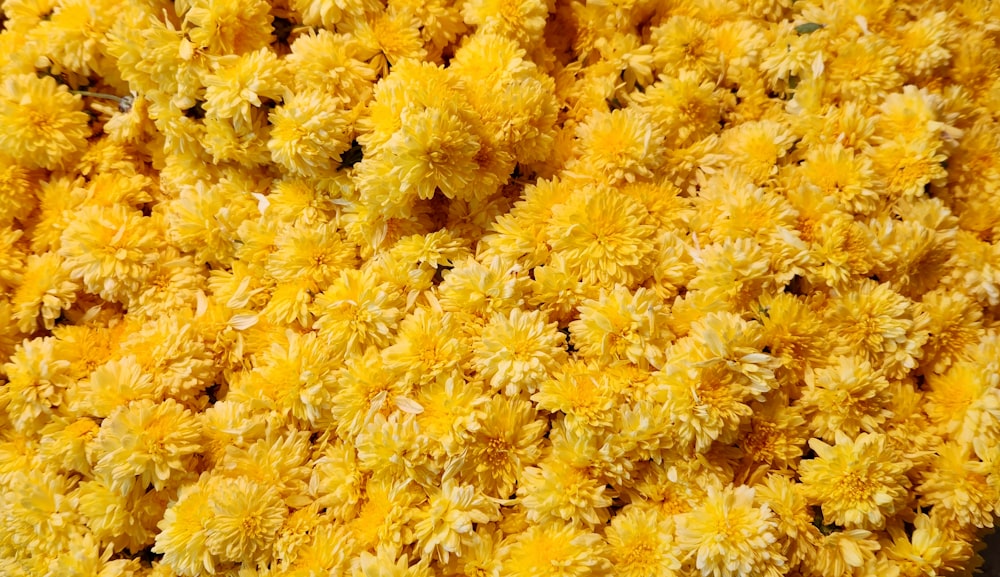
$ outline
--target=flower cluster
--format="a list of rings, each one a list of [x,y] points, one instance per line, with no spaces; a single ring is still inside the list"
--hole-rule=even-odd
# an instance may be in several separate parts
[[[0,4],[0,572],[10,576],[313,576],[816,577],[968,575],[984,562],[977,551],[1000,511],[1000,3],[859,0],[152,0],[8,0]]]

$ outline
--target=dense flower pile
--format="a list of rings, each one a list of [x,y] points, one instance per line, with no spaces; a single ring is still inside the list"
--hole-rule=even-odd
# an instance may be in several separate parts
[[[967,575],[982,562],[976,548],[1000,509],[1000,2],[910,0],[276,0],[2,0],[0,63],[0,574],[8,576],[447,576],[796,577]]]

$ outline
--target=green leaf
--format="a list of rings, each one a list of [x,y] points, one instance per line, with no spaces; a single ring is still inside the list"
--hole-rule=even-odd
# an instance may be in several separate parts
[[[804,23],[796,26],[795,29],[797,33],[801,35],[810,34],[820,29],[825,27],[825,25],[817,23],[813,23]]]

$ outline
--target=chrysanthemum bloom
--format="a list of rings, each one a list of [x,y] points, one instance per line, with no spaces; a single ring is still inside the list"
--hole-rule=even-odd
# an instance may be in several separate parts
[[[516,495],[527,511],[527,518],[530,522],[543,524],[553,522],[567,521],[577,525],[589,527],[596,527],[606,522],[610,516],[608,508],[613,504],[604,482],[592,477],[587,470],[580,469],[556,456],[543,461],[536,467],[525,468]]]
[[[69,308],[76,299],[76,295],[79,285],[71,280],[68,273],[62,266],[62,260],[56,253],[48,252],[40,255],[29,255],[21,283],[13,297],[12,303],[16,308],[14,316],[18,323],[18,328],[23,332],[30,335],[38,325],[51,330],[63,310]]]
[[[663,351],[673,337],[667,325],[667,314],[656,294],[644,288],[639,288],[633,293],[625,286],[616,284],[610,292],[602,288],[598,299],[587,299],[578,307],[580,318],[570,323],[569,327],[573,342],[584,356],[604,362],[615,360],[627,360],[640,366],[661,366],[663,362]]]
[[[501,573],[513,577],[535,577],[541,571],[569,577],[594,577],[607,574],[609,567],[609,563],[604,554],[604,548],[599,535],[587,531],[572,524],[554,522],[546,524],[531,526],[519,535],[507,546],[503,547],[504,557]]]
[[[837,431],[834,447],[814,438],[808,443],[818,456],[800,463],[799,471],[805,493],[811,502],[821,505],[824,519],[828,522],[849,528],[876,529],[884,527],[886,520],[896,514],[905,504],[909,496],[910,482],[906,474],[911,465],[889,445],[887,437],[880,433],[861,433],[853,440],[842,432]]]
[[[547,323],[543,313],[536,311],[526,312],[516,309],[507,314],[495,314],[485,327],[473,347],[474,351],[473,364],[494,390],[501,390],[512,395],[522,390],[532,394],[538,387],[539,383],[548,377],[566,358],[565,336],[557,331],[556,323]]]
[[[109,300],[124,300],[129,295],[137,293],[152,271],[152,263],[157,257],[156,249],[160,241],[158,228],[151,219],[134,210],[121,205],[107,207],[87,206],[78,212],[62,233],[59,254],[63,259],[63,265],[73,279],[79,279],[87,291]]]
[[[206,530],[209,519],[208,501],[212,489],[211,485],[222,481],[221,477],[203,474],[196,483],[187,484],[179,489],[177,497],[164,512],[163,518],[156,524],[160,531],[156,536],[152,551],[162,555],[163,563],[177,573],[184,575],[198,575],[204,573],[214,573],[217,564],[221,564],[221,560],[208,549],[206,541]]]
[[[677,517],[677,545],[689,570],[704,577],[735,577],[747,575],[759,575],[769,577],[778,577],[784,573],[785,558],[779,551],[776,532],[777,523],[767,505],[754,506],[754,488],[741,485],[735,487],[731,486],[721,489],[710,487],[706,499],[690,512]]]
[[[652,260],[655,229],[649,222],[649,215],[645,208],[636,201],[611,188],[603,186],[589,186],[572,195],[565,204],[558,204],[552,207],[552,215],[545,230],[549,248],[563,257],[568,271],[582,279],[585,283],[607,285],[617,283],[632,286],[649,276],[649,266]]]
[[[201,451],[201,425],[190,412],[171,398],[159,404],[146,398],[118,408],[103,422],[96,441],[99,446],[95,474],[106,480],[110,488],[125,494],[136,484],[145,487],[152,485],[157,490],[162,489],[172,478],[187,471],[190,464],[190,456]]]
[[[253,0],[247,3],[239,3],[226,0],[193,0],[185,15],[185,23],[191,25],[188,34],[192,41],[213,54],[240,54],[266,46],[271,41],[272,21],[269,4],[264,0]]]
[[[399,555],[399,547],[387,544],[379,544],[374,555],[365,551],[351,561],[350,571],[350,577],[379,577],[383,576],[418,577],[432,577],[429,558],[414,559],[412,565],[408,554]]]
[[[414,527],[414,536],[423,555],[435,557],[444,562],[448,562],[450,554],[462,555],[464,549],[472,545],[475,539],[474,524],[483,524],[500,519],[498,506],[471,485],[462,485],[446,479],[440,488],[430,493],[427,507],[416,514],[417,521]]]
[[[871,280],[864,280],[850,289],[840,292],[829,301],[826,317],[842,351],[859,355],[870,360],[876,368],[881,367],[888,378],[898,378],[916,367],[921,354],[921,349],[927,338],[926,324],[928,319],[913,302],[897,293],[886,283],[879,284]]]
[[[646,577],[650,575],[669,577],[676,575],[681,566],[674,551],[673,529],[668,517],[655,510],[635,507],[626,507],[612,519],[606,534],[608,558],[614,568],[615,574],[624,577]]]
[[[928,470],[922,473],[920,484],[915,487],[921,505],[930,505],[934,513],[950,526],[962,528],[993,528],[999,497],[995,481],[992,487],[989,481],[989,469],[975,459],[970,445],[952,441],[939,444],[937,454]],[[990,457],[984,450],[983,456]]]
[[[340,271],[340,276],[323,292],[316,297],[313,303],[315,322],[312,327],[317,330],[319,338],[329,345],[332,356],[347,358],[361,354],[370,346],[387,347],[390,343],[405,304],[389,283],[380,282],[373,270],[345,270]]]
[[[8,382],[0,390],[0,402],[14,427],[21,431],[31,431],[40,423],[39,418],[53,413],[63,403],[67,390],[72,384],[71,362],[57,350],[54,337],[25,340],[13,351],[8,363],[1,365]]]
[[[32,75],[8,75],[0,86],[0,152],[31,168],[53,169],[62,167],[75,153],[82,152],[91,133],[87,114],[82,111],[81,97],[69,93],[65,86],[59,86],[51,76],[39,77]]]
[[[607,375],[601,373],[596,363],[590,364],[581,361],[573,360],[554,371],[552,377],[541,382],[537,392],[531,396],[531,400],[537,403],[538,408],[554,413],[561,413],[566,416],[565,424],[570,427],[597,428],[610,426],[613,421],[613,410],[619,400],[617,393],[612,387]]]
[[[548,421],[539,417],[533,405],[524,399],[495,395],[483,407],[484,415],[479,426],[463,449],[466,453],[465,458],[460,460],[460,479],[477,487],[487,496],[506,499],[511,497],[518,482],[522,481],[524,468],[533,465],[541,458],[543,451],[543,438],[548,430]]]
[[[280,412],[315,426],[330,418],[326,412],[336,385],[336,376],[334,372],[339,366],[337,359],[326,352],[323,340],[314,332],[302,334],[287,330],[287,344],[274,342],[258,356],[255,367],[245,382],[240,382],[235,399],[248,397],[254,401],[266,404]]]
[[[208,518],[205,525],[206,545],[209,551],[223,560],[241,563],[252,567],[269,561],[272,556],[272,545],[278,531],[288,514],[287,507],[274,487],[258,483],[244,477],[225,479],[213,484],[206,501]]]
[[[798,402],[810,418],[810,428],[817,437],[829,442],[834,440],[838,431],[853,437],[862,431],[872,433],[879,432],[882,424],[892,415],[889,383],[881,371],[872,367],[868,361],[857,357],[843,356],[832,359],[829,365],[811,370],[805,374],[806,387]]]
[[[663,161],[662,151],[664,136],[662,129],[643,111],[637,108],[623,108],[606,113],[595,112],[576,128],[579,140],[579,156],[569,169],[594,176],[608,184],[615,185],[651,177]]]
[[[273,160],[292,173],[315,177],[331,173],[339,166],[342,154],[350,148],[350,127],[346,112],[340,109],[340,102],[331,96],[313,90],[295,92],[270,114],[271,130],[267,146]]]

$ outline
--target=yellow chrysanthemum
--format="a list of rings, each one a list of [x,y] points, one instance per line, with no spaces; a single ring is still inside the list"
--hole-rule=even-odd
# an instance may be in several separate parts
[[[205,503],[208,518],[205,524],[205,543],[208,551],[225,561],[238,562],[252,567],[269,561],[272,556],[272,544],[288,513],[287,507],[274,487],[258,483],[244,477],[223,480],[213,485]]]
[[[264,0],[254,0],[244,3],[240,3],[229,0],[192,0],[185,15],[185,22],[192,25],[188,35],[194,43],[214,54],[241,54],[267,45],[271,42],[272,20],[269,3]]]
[[[648,221],[648,213],[643,206],[634,200],[608,187],[586,187],[572,195],[567,203],[553,206],[551,219],[545,230],[549,247],[563,258],[568,271],[581,278],[585,283],[605,285],[620,283],[631,287],[648,277],[655,229]]]
[[[583,356],[605,362],[612,360],[627,360],[640,366],[662,366],[665,346],[674,337],[667,326],[667,313],[656,294],[641,287],[633,293],[624,286],[616,284],[611,291],[601,290],[599,299],[587,299],[578,307],[580,319],[570,322],[569,328],[573,343]]]
[[[13,75],[6,77],[0,87],[0,152],[31,168],[55,169],[65,166],[73,155],[82,152],[91,133],[87,114],[82,111],[81,97],[69,93],[65,86],[59,86],[51,76],[38,77],[33,75]]]
[[[473,364],[494,390],[501,390],[512,396],[521,390],[532,394],[538,387],[539,383],[548,377],[566,358],[565,336],[558,331],[555,323],[548,323],[540,311],[524,312],[516,309],[507,314],[496,313],[483,329],[474,346]]]
[[[827,366],[809,371],[805,375],[806,386],[799,403],[810,419],[810,427],[814,435],[828,442],[833,441],[839,431],[853,438],[860,432],[877,433],[887,418],[891,417],[891,391],[889,384],[881,370],[875,368],[866,360],[855,357],[842,356],[832,359]]]
[[[624,577],[645,577],[651,575],[666,577],[674,577],[681,566],[673,547],[673,528],[665,515],[655,510],[646,510],[635,507],[626,507],[612,519],[606,533],[608,559],[614,568],[615,574]]]
[[[271,125],[270,137],[267,146],[273,160],[294,174],[317,177],[329,173],[337,169],[343,153],[350,148],[350,127],[346,113],[339,108],[340,103],[331,96],[314,91],[299,91],[284,100],[283,104],[274,110],[269,117]]]
[[[825,521],[851,529],[879,529],[904,506],[909,496],[910,482],[906,475],[911,464],[899,455],[888,443],[887,437],[880,433],[861,433],[853,440],[839,430],[836,435],[836,444],[832,446],[816,439],[810,440],[809,445],[816,454],[815,458],[802,461],[799,470],[804,492],[810,501],[821,506]]]
[[[710,487],[704,501],[692,511],[678,517],[676,530],[678,547],[688,571],[706,577],[733,577],[745,575],[759,575],[767,577],[776,577],[783,574],[785,558],[778,550],[775,519],[767,505],[758,506],[754,504],[754,489],[746,486],[730,486],[723,489]]]
[[[96,441],[99,446],[95,474],[107,480],[109,487],[121,493],[127,493],[135,485],[146,487],[151,485],[158,490],[164,488],[173,477],[182,476],[190,467],[190,456],[200,452],[201,427],[194,415],[171,398],[159,403],[145,399],[119,407],[103,421]]]
[[[18,328],[25,333],[30,333],[40,325],[49,331],[53,328],[62,311],[70,307],[76,299],[77,283],[73,282],[62,265],[62,260],[56,253],[49,252],[39,255],[30,255],[27,260],[22,280],[11,301],[15,308],[14,317],[18,323]]]
[[[444,562],[448,561],[451,553],[461,557],[464,550],[472,545],[475,539],[474,524],[483,524],[499,519],[499,510],[496,504],[487,498],[472,485],[461,485],[446,479],[441,487],[430,493],[426,509],[417,514],[417,521],[414,527],[414,535],[420,552],[425,556],[432,556]]]
[[[479,426],[466,446],[466,458],[460,461],[460,476],[489,496],[504,499],[511,497],[517,484],[522,480],[524,468],[535,464],[542,456],[543,438],[548,429],[548,421],[539,418],[533,405],[525,400],[497,395],[483,406],[484,415]]]
[[[579,528],[574,525],[556,522],[543,525],[532,525],[525,531],[517,535],[506,549],[506,553],[501,570],[501,575],[508,577],[528,577],[537,575],[539,570],[556,573],[566,577],[594,577],[607,574],[610,565],[604,555],[600,536]]]

